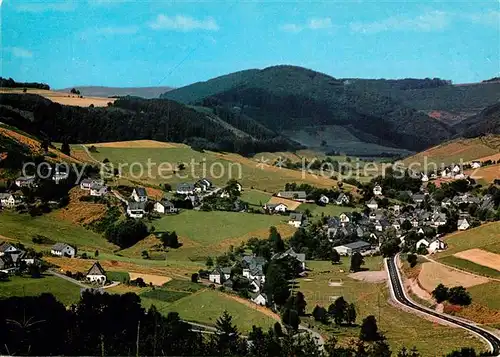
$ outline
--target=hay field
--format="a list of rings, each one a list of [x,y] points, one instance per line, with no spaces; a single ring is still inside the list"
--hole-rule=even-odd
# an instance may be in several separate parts
[[[500,255],[493,253],[485,251],[481,249],[474,248],[469,250],[464,251],[454,254],[456,257],[470,261],[474,263],[488,267],[500,271]]]
[[[95,107],[107,107],[109,102],[113,103],[117,98],[95,97],[86,97],[80,98],[80,96],[69,93],[60,92],[48,90],[27,88],[26,93],[23,93],[23,88],[1,88],[0,93],[27,94],[36,94],[44,97],[54,102],[59,104],[72,106],[89,107],[92,103]]]
[[[472,139],[459,139],[439,145],[405,159],[403,162],[407,166],[413,163],[417,163],[424,164],[424,159],[427,158],[428,163],[444,164],[448,165],[454,163],[459,163],[461,159],[465,162],[469,162],[481,158],[498,154],[498,148],[493,147],[491,143],[493,139],[487,139],[476,138]]]
[[[166,283],[172,280],[172,278],[170,277],[157,275],[140,273],[129,272],[130,278],[130,280],[135,280],[138,278],[142,278],[146,284],[150,284],[150,283],[156,286],[161,286]]]
[[[301,202],[296,201],[283,198],[279,197],[271,197],[269,201],[266,203],[271,204],[278,204],[282,203],[286,205],[288,208],[288,210],[296,210],[301,204]]]
[[[482,180],[488,183],[492,183],[495,179],[500,179],[500,164],[495,164],[497,165],[493,165],[482,167],[478,169],[473,169],[465,171],[465,174],[476,180]]]
[[[432,292],[438,284],[442,283],[446,286],[464,286],[466,288],[490,282],[488,278],[476,276],[458,271],[433,262],[426,262],[422,264],[420,273],[418,279],[422,287],[429,292]]]
[[[159,148],[176,148],[187,147],[186,145],[177,143],[171,143],[163,142],[152,140],[133,140],[129,141],[111,142],[107,142],[88,144],[84,145],[88,147],[93,146],[97,148],[146,148],[150,149]]]

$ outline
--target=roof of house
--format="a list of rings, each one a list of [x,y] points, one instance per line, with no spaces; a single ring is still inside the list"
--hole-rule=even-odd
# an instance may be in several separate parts
[[[1,244],[0,242],[0,252],[4,252],[11,248],[16,248],[11,244],[6,242],[2,242]]]
[[[378,206],[378,202],[374,199],[376,198],[372,198],[368,203],[369,204],[377,204]]]
[[[105,271],[102,267],[99,262],[95,262],[89,270],[86,275],[106,275]]]
[[[372,246],[368,243],[364,241],[358,241],[346,244],[339,246],[340,247],[344,247],[352,249],[356,249],[366,247]]]
[[[68,244],[60,242],[58,242],[53,245],[51,249],[55,251],[61,251],[65,249],[67,247],[73,248]]]
[[[300,199],[304,199],[308,196],[307,195],[305,191],[283,191],[278,193],[278,196],[286,198],[294,199],[295,198]]]
[[[265,293],[259,292],[255,292],[257,293],[250,294],[251,299],[254,300],[259,296],[261,295],[267,302],[267,295]]]
[[[139,197],[147,197],[147,193],[145,188],[141,187],[138,187],[134,188],[134,189],[136,193]]]
[[[163,205],[165,207],[174,207],[174,204],[170,201],[167,199],[163,199],[160,201],[156,203]]]
[[[301,253],[297,253],[292,249],[294,248],[289,248],[288,250],[282,253],[277,253],[273,255],[272,259],[281,259],[285,257],[289,256],[293,257],[302,262],[306,261],[305,260],[305,254]]]
[[[146,204],[145,202],[141,202],[129,201],[128,204],[128,210],[145,210]]]
[[[194,190],[194,185],[191,183],[181,183],[177,185],[176,190],[179,191],[190,191]]]
[[[302,221],[304,217],[305,216],[301,213],[290,213],[289,220],[290,221]]]

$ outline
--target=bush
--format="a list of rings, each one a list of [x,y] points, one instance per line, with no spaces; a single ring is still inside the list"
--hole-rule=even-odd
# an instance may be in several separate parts
[[[36,235],[32,237],[32,241],[34,244],[38,244],[49,245],[55,244],[55,241],[48,237],[41,235]]]

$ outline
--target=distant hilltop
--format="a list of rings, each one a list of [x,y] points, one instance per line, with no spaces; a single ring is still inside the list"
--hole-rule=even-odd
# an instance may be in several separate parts
[[[69,88],[55,90],[61,92],[69,92],[73,88],[79,91],[83,96],[98,97],[115,97],[130,96],[139,97],[148,99],[158,98],[162,94],[171,90],[175,88],[166,86],[148,87],[116,87],[94,86],[77,86]]]

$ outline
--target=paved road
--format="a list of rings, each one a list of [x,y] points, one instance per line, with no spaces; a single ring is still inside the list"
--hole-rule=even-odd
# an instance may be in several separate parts
[[[52,270],[48,270],[48,274],[49,273],[55,276],[68,281],[83,288],[89,288],[89,286],[82,283],[81,282],[69,277],[65,275]]]
[[[479,327],[474,324],[463,321],[446,314],[442,314],[413,302],[408,296],[405,291],[399,270],[397,266],[396,260],[398,256],[391,258],[386,258],[385,262],[389,276],[391,294],[394,300],[400,304],[419,313],[429,315],[433,317],[444,321],[449,324],[451,324],[469,331],[478,336],[486,341],[490,348],[492,356],[500,356],[500,338],[489,332]]]

